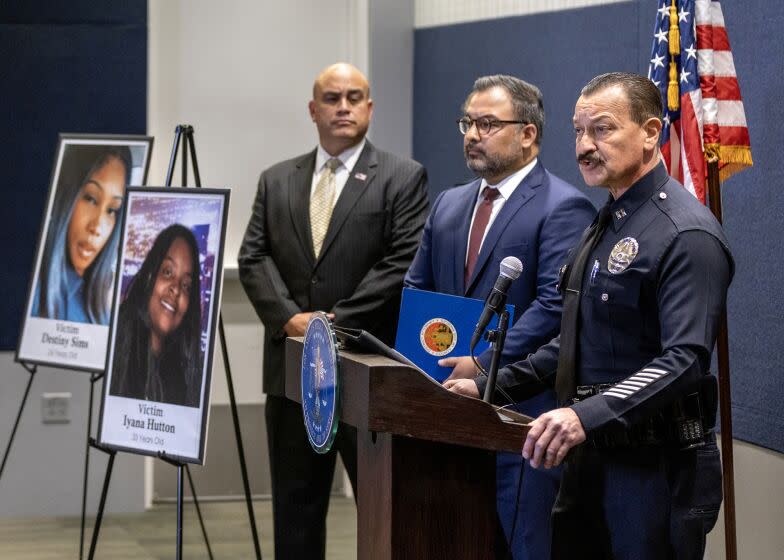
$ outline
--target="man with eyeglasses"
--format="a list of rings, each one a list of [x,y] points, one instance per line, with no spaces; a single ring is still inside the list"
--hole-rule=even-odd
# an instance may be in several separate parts
[[[422,242],[404,282],[409,287],[483,299],[489,294],[499,273],[500,260],[513,255],[523,262],[523,273],[510,287],[507,301],[515,306],[515,323],[508,331],[501,364],[517,362],[559,332],[562,299],[556,288],[559,268],[565,263],[567,252],[578,242],[582,231],[589,225],[596,211],[591,203],[578,189],[549,173],[538,159],[544,120],[543,98],[538,88],[512,76],[497,75],[478,78],[466,100],[458,127],[464,138],[463,145],[466,162],[478,179],[466,185],[444,191],[438,196],[426,224]],[[515,560],[549,558],[549,516],[559,485],[559,472],[533,470],[515,454],[498,454],[497,462],[498,512],[507,542],[511,541]],[[534,417],[557,406],[554,392],[548,391],[514,406],[517,410]],[[449,379],[472,378],[480,374],[470,357],[446,357],[439,364],[454,368]],[[490,361],[490,350],[477,357],[486,370]]]
[[[272,166],[261,174],[254,206],[239,254],[240,281],[264,326],[263,390],[267,394],[265,408],[272,487],[275,557],[279,559],[324,559],[325,551],[326,517],[336,458],[339,451],[356,494],[357,430],[341,423],[330,451],[322,455],[312,450],[306,434],[300,405],[286,398],[284,383],[285,338],[303,335],[313,311],[327,311],[338,326],[364,329],[391,345],[396,328],[403,277],[417,249],[428,209],[426,172],[420,164],[376,148],[366,138],[373,108],[367,78],[354,66],[339,62],[323,70],[315,80],[309,111],[318,132],[319,145],[307,153]]]

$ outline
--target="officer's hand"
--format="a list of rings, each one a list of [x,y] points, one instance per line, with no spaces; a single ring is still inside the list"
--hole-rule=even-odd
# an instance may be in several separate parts
[[[460,357],[454,357],[444,358],[438,361],[438,365],[444,367],[452,367],[453,370],[447,380],[465,379],[472,379],[478,375],[479,373],[473,360],[470,356],[462,356]]]
[[[443,382],[444,387],[453,392],[475,398],[480,398],[478,388],[475,382],[470,379],[458,379],[456,380],[448,379]]]
[[[292,337],[299,337],[304,336],[309,321],[313,314],[312,312],[302,312],[294,315],[290,318],[283,328],[287,336]],[[334,319],[334,314],[328,313],[327,315],[329,319]]]
[[[578,416],[571,408],[560,408],[548,412],[541,415],[532,422],[522,452],[523,457],[528,460],[533,467],[538,468],[542,463],[545,468],[549,468],[560,465],[570,449],[586,440],[586,435]]]

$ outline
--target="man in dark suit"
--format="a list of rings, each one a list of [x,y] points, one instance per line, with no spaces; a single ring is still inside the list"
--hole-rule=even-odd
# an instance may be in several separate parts
[[[557,333],[560,325],[561,299],[556,288],[559,268],[594,216],[595,210],[590,201],[574,187],[549,173],[538,159],[544,119],[542,96],[538,88],[511,76],[486,76],[478,79],[464,106],[464,116],[457,122],[464,137],[464,149],[467,165],[480,178],[469,184],[442,192],[437,198],[427,222],[421,245],[404,282],[410,287],[483,299],[489,294],[499,273],[499,264],[506,256],[515,256],[523,262],[523,274],[510,286],[507,301],[515,306],[515,322],[508,332],[501,362],[507,364],[523,358]],[[498,511],[507,539],[513,539],[514,558],[536,560],[549,557],[549,515],[559,486],[559,473],[538,471],[525,464],[522,490],[518,493],[522,464],[520,455],[499,453],[497,463]],[[555,394],[548,391],[516,406],[521,412],[533,416],[556,407]],[[478,372],[470,357],[443,358],[439,364],[454,368],[450,379],[476,376]],[[486,370],[489,366],[491,351],[487,350],[477,358]]]
[[[306,435],[300,405],[285,398],[284,377],[284,345],[286,336],[302,336],[314,310],[327,311],[337,325],[368,330],[385,342],[393,343],[403,278],[417,249],[428,210],[426,175],[422,165],[377,149],[365,137],[373,110],[367,79],[354,66],[340,63],[326,68],[316,79],[308,109],[319,134],[319,147],[305,155],[274,165],[261,174],[252,215],[239,254],[240,281],[264,325],[264,390],[267,395],[265,412],[268,434],[272,485],[276,559],[316,559],[324,557],[325,523],[337,449],[344,463],[356,493],[356,431],[341,423],[331,452],[319,456],[311,448]]]

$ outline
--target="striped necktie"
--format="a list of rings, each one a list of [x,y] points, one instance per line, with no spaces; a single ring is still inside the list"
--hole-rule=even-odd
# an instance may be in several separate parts
[[[331,158],[326,163],[310,200],[310,218],[313,247],[315,256],[319,256],[332,214],[335,202],[336,180],[335,170],[342,164],[338,158]]]

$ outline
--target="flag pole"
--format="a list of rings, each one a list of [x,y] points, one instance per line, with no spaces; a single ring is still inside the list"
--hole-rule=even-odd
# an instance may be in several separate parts
[[[717,355],[720,411],[721,443],[721,450],[723,477],[725,540],[725,556],[727,560],[737,560],[737,552],[733,446],[732,431],[732,419],[729,358],[727,313],[725,308],[721,315],[717,341]],[[719,158],[714,155],[707,158],[707,175],[709,202],[709,208],[719,222],[723,223],[719,171]]]

